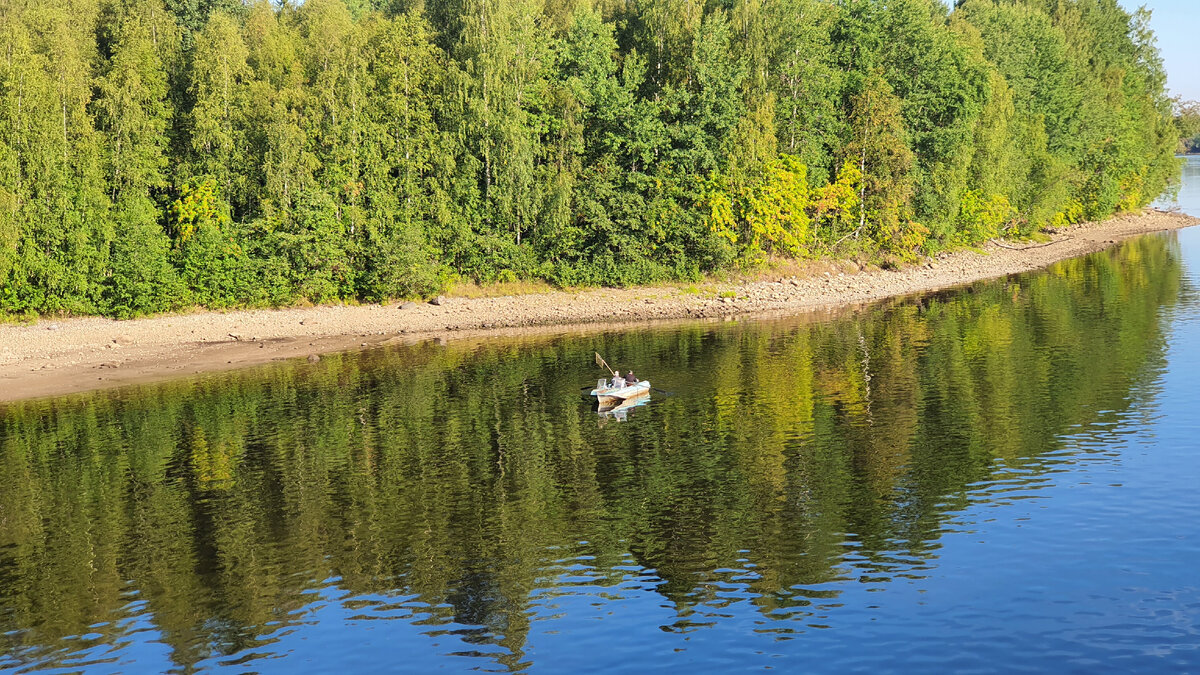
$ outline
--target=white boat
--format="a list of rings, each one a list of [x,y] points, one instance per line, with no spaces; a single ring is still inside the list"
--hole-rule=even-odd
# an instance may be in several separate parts
[[[652,384],[647,380],[643,380],[617,388],[612,387],[610,383],[605,380],[601,379],[589,394],[596,397],[601,407],[615,406],[625,401],[648,395]]]

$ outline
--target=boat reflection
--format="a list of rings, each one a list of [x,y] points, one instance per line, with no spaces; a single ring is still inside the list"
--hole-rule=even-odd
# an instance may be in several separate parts
[[[650,390],[648,386],[644,391],[629,397],[612,401],[602,401],[598,404],[597,411],[601,427],[612,419],[623,423],[634,409],[650,402]]]

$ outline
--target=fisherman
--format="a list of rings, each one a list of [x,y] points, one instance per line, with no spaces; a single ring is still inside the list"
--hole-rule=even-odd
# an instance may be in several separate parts
[[[620,377],[619,371],[614,373],[611,385],[613,389],[620,389],[625,387],[626,383],[624,379]]]
[[[625,378],[626,382],[631,385],[635,384],[639,381],[632,371],[628,371]]]

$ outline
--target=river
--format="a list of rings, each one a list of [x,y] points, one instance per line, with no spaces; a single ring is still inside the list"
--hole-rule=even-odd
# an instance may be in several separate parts
[[[807,672],[973,670],[1200,670],[1200,295],[1200,228],[1138,239],[1040,272],[882,304],[835,319],[742,320],[590,334],[392,347],[125,389],[8,404],[0,416],[0,668],[17,671],[164,672],[494,671],[723,672],[770,668]],[[592,353],[653,381],[651,401],[620,418],[598,414],[585,389],[599,377]],[[1200,217],[1200,160],[1190,158],[1179,205]]]

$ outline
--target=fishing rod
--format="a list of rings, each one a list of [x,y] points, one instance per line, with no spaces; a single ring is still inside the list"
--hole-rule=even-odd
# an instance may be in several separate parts
[[[603,367],[609,371],[614,377],[618,376],[617,371],[613,370],[601,356],[598,352],[594,352],[594,356],[596,364]]]

